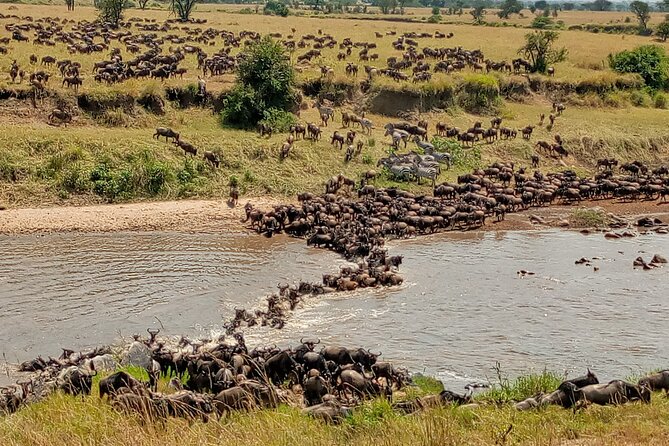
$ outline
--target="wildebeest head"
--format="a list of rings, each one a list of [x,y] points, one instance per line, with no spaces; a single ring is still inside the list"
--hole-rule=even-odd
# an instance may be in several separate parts
[[[583,394],[580,388],[575,384],[569,381],[565,381],[558,386],[558,390],[564,394],[564,398],[561,398],[561,403],[563,407],[568,408],[572,407],[579,401],[583,398]]]
[[[378,357],[382,355],[381,352],[377,354],[373,353],[369,350],[366,350],[362,348],[359,348],[350,352],[352,357],[354,361],[363,365],[367,369],[371,369],[371,367],[376,361]]]
[[[315,346],[316,345],[321,343],[320,337],[315,343],[313,340],[306,340],[306,341],[301,338],[300,341],[301,345],[302,344],[308,348],[308,351],[313,351]]]

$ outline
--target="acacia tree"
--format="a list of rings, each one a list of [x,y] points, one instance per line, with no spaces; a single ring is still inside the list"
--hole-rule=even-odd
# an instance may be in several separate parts
[[[127,0],[97,0],[96,5],[99,11],[99,20],[108,24],[113,28],[117,28],[123,16],[123,11],[128,7]]]
[[[519,49],[518,53],[528,59],[531,64],[531,71],[545,73],[548,67],[551,65],[565,60],[567,55],[567,48],[554,48],[555,41],[559,38],[559,34],[554,31],[536,31],[525,35],[526,44]]]
[[[649,5],[647,3],[640,1],[635,1],[630,4],[630,11],[635,14],[639,22],[639,28],[641,32],[647,30],[647,25],[650,19]]]
[[[391,10],[394,10],[397,6],[397,1],[395,0],[378,0],[377,4],[383,14],[389,14]]]
[[[66,6],[67,4],[68,11],[74,11],[75,5],[75,0],[65,0]]]
[[[189,20],[192,13],[197,2],[197,0],[171,0],[171,9],[174,14],[178,16],[181,21],[185,22]]]
[[[594,11],[607,11],[611,9],[612,3],[611,1],[607,0],[595,0],[593,3],[589,4],[590,9]]]
[[[473,17],[474,23],[477,24],[481,24],[483,23],[483,19],[486,12],[486,11],[483,5],[476,5],[470,12],[470,13]]]
[[[498,16],[504,19],[508,19],[511,14],[516,13],[520,13],[523,8],[522,4],[517,0],[505,0],[500,6],[500,11],[498,12]]]
[[[148,3],[148,0],[137,0],[138,6],[139,4],[140,9],[144,10],[146,7]]]

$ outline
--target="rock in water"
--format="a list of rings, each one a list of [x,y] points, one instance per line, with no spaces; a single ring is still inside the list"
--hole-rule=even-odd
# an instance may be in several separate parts
[[[665,264],[667,263],[667,259],[662,256],[658,254],[655,254],[651,261],[651,263],[658,264]]]
[[[152,358],[150,349],[147,346],[140,342],[134,341],[126,352],[124,352],[121,362],[122,366],[132,366],[141,367],[147,369],[151,367],[152,363]]]

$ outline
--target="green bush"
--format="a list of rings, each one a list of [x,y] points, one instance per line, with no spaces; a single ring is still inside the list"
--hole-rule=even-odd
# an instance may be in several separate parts
[[[432,15],[427,19],[428,23],[440,23],[442,19],[441,15]]]
[[[493,76],[484,74],[472,74],[464,77],[461,87],[461,92],[459,96],[460,105],[468,111],[472,112],[489,111],[497,107],[500,101],[500,90],[497,78]]]
[[[281,110],[272,108],[263,112],[264,116],[260,123],[269,125],[275,132],[285,133],[289,131],[291,126],[296,124],[297,120],[294,114]]]
[[[60,181],[60,186],[70,192],[75,192],[82,193],[90,191],[90,186],[91,186],[89,178],[85,175],[84,171],[79,163],[70,166],[62,173]]]
[[[147,192],[151,195],[156,195],[161,192],[167,181],[169,173],[169,168],[165,164],[158,162],[151,162],[146,165],[146,184],[145,184]]]
[[[452,162],[451,165],[455,168],[462,171],[469,171],[482,167],[482,162],[481,153],[478,147],[470,148],[463,148],[461,144],[456,141],[438,137],[432,139],[432,143],[437,150],[446,152],[450,154],[452,158]]]
[[[654,99],[654,104],[655,108],[666,109],[668,108],[669,104],[669,100],[668,96],[664,93],[659,92],[655,94]]]
[[[645,81],[646,85],[654,89],[662,89],[669,86],[669,60],[664,49],[656,45],[644,45],[631,50],[626,50],[608,57],[610,67],[615,71],[622,73],[639,73]]]
[[[269,0],[265,5],[263,11],[265,15],[273,15],[277,16],[286,17],[290,14],[287,6],[279,1],[273,0]]]
[[[199,173],[196,167],[196,163],[192,157],[185,157],[183,163],[183,167],[177,172],[176,177],[180,184],[185,185],[194,181],[199,175]]]
[[[96,194],[104,197],[113,202],[113,200],[123,193],[128,184],[128,175],[124,175],[124,179],[120,179],[118,175],[115,175],[109,165],[105,163],[99,163],[90,173],[89,178],[93,185],[93,190]]]
[[[274,41],[268,36],[255,43],[243,53],[237,72],[237,83],[225,100],[221,116],[222,123],[248,128],[254,126],[261,120],[265,118],[265,112],[270,110],[287,111],[294,107],[296,96],[294,71],[282,45]]]
[[[642,90],[635,90],[630,93],[630,102],[634,105],[640,107],[649,107],[651,104],[651,98],[648,93]]]
[[[543,16],[539,16],[541,17],[536,17],[533,21],[531,25],[531,28],[538,29],[549,29],[554,27],[554,20],[549,17]]]
[[[236,125],[242,127],[250,127],[262,119],[263,114],[256,100],[256,92],[252,87],[244,85],[236,85],[230,92],[224,101],[224,106],[220,115],[222,123]]]

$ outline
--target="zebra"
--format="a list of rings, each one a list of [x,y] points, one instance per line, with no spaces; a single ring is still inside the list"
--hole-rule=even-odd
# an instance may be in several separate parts
[[[446,163],[447,165],[447,169],[450,169],[452,160],[452,156],[448,153],[444,152],[430,151],[426,151],[426,153],[433,157],[434,160],[440,163]]]
[[[404,146],[406,149],[409,133],[405,131],[391,128],[386,128],[386,132],[384,136],[392,135],[392,147],[399,148],[400,141],[404,141]]]
[[[415,176],[419,185],[422,178],[427,178],[432,180],[433,189],[436,183],[436,179],[438,175],[437,169],[433,167],[426,167],[416,163],[413,167],[412,172]]]
[[[437,170],[437,171],[438,176],[441,172],[441,167],[438,162],[433,159],[432,157],[421,157],[419,163],[419,167],[433,168]]]
[[[426,153],[428,153],[428,151],[433,151],[435,150],[434,146],[430,143],[425,141],[422,141],[420,137],[416,135],[413,139],[417,146],[421,149]]]
[[[363,133],[367,133],[371,135],[371,130],[372,132],[373,125],[372,121],[366,118],[360,118],[359,121],[358,121],[361,127]]]
[[[328,121],[332,118],[334,121],[334,109],[331,107],[322,105],[317,102],[314,102],[312,107],[318,109],[323,125],[327,127]]]
[[[389,168],[390,173],[392,174],[394,179],[399,180],[409,180],[412,176],[414,172],[412,166],[403,164],[397,165],[391,165]]]

